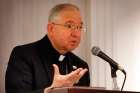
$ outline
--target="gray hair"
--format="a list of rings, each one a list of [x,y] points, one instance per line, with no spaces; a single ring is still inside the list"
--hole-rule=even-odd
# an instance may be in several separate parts
[[[79,9],[76,5],[65,3],[66,4],[61,4],[57,5],[51,9],[48,19],[48,22],[51,22],[55,20],[55,19],[62,10],[66,9],[71,10],[75,10],[79,11]]]

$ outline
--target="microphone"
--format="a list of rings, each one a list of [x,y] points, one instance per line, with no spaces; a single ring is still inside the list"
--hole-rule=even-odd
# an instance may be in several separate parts
[[[95,46],[94,46],[91,51],[93,55],[97,56],[103,59],[109,63],[111,67],[115,68],[114,69],[122,71],[126,76],[126,73],[124,69],[120,66],[119,65],[119,64],[112,59],[103,52],[101,51],[99,47]]]

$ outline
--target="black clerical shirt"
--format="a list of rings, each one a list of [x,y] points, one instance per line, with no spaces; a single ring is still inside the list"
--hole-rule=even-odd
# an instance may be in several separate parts
[[[75,55],[71,52],[66,53],[61,61],[59,60],[61,55],[53,48],[47,36],[47,34],[44,38],[36,42],[29,44],[15,47],[12,52],[10,57],[6,73],[5,81],[5,85],[6,93],[43,93],[44,89],[52,84],[54,72],[52,64],[57,64],[59,67],[60,73],[64,75],[69,73],[77,68],[81,68],[80,67],[84,68],[88,68],[88,66],[86,62],[85,62],[77,56]],[[90,81],[89,74],[89,70],[80,80],[78,84],[74,85],[77,86],[89,86]]]

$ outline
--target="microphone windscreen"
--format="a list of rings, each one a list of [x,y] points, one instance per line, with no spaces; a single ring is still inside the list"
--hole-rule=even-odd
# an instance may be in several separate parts
[[[94,46],[91,51],[93,55],[96,55],[97,56],[101,50],[100,49],[99,47],[95,46]]]

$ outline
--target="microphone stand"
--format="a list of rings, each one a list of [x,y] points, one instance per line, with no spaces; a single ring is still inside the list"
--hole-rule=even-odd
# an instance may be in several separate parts
[[[111,74],[113,81],[113,90],[119,90],[119,89],[116,78],[117,78],[117,77],[116,73],[117,69],[111,66]]]

